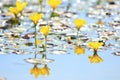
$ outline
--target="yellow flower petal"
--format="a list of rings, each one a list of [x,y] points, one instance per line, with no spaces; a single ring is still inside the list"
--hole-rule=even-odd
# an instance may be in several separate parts
[[[42,14],[34,13],[35,14],[31,14],[30,17],[30,18],[34,23],[36,25],[40,19],[41,19],[43,15]]]
[[[58,7],[61,3],[63,1],[59,0],[48,0],[48,4],[54,9]]]
[[[47,36],[50,31],[50,26],[42,26],[40,30],[41,34],[42,32],[44,36]]]
[[[77,18],[77,19],[74,20],[74,25],[75,23],[76,27],[78,30],[86,24],[86,20]]]
[[[36,66],[35,66],[30,70],[30,74],[33,74],[36,79],[39,75],[39,68]]]
[[[10,7],[9,10],[10,12],[17,15],[19,12],[16,7]]]
[[[39,45],[41,42],[41,40],[36,40],[36,45]]]
[[[103,62],[103,59],[99,56],[97,55],[99,54],[95,54],[92,56],[88,56],[89,61],[92,63],[98,63]]]
[[[40,69],[42,77],[43,76],[51,74],[49,72],[50,69],[48,67],[44,67]]]
[[[79,46],[76,46],[74,51],[77,55],[84,54],[85,53],[85,49]]]
[[[96,50],[104,44],[103,42],[89,42],[88,45],[89,48],[94,48],[92,49]]]
[[[19,12],[20,12],[26,7],[27,3],[28,2],[21,2],[17,0],[16,3],[16,7]]]

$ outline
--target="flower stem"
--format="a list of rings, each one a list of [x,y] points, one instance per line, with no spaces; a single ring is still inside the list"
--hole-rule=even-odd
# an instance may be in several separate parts
[[[94,55],[97,55],[97,50],[94,49]]]
[[[37,36],[36,29],[36,25],[35,27],[35,46],[37,49]]]
[[[46,55],[47,47],[47,36],[45,36],[44,40],[45,38],[45,46],[44,50],[45,52],[42,57],[42,58],[46,59]]]
[[[66,9],[66,12],[68,12],[71,6],[71,3],[69,2]]]
[[[36,25],[34,26],[35,28],[35,47],[37,50],[37,31],[36,33],[37,29],[36,31]],[[35,53],[35,59],[37,56],[36,51]]]
[[[54,16],[54,13],[55,9],[53,9],[51,14],[50,18]]]
[[[79,37],[79,30],[77,30],[77,40]]]
[[[40,6],[40,11],[42,14],[42,2],[43,1],[39,0]]]
[[[19,17],[15,14],[14,13],[15,18],[13,20],[12,26],[15,27],[16,27],[20,24],[19,19]]]
[[[98,0],[97,3],[97,5],[100,5],[102,1],[100,0]]]

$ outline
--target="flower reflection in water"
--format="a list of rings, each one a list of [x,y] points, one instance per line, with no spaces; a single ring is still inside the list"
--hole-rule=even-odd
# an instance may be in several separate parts
[[[89,59],[91,63],[98,63],[103,62],[103,60],[97,53],[97,51],[93,51],[95,52],[93,56],[88,56],[88,60]]]
[[[47,65],[43,65],[45,66],[39,69],[39,71],[41,76],[50,75],[50,67],[49,69]]]
[[[76,55],[85,54],[85,49],[83,47],[79,46],[75,46],[75,47],[74,53],[78,54]]]
[[[38,69],[37,64],[35,64],[33,68],[30,69],[30,74],[33,74],[36,79],[39,75],[39,67]]]
[[[104,44],[103,42],[89,42],[88,45],[89,48],[93,48],[94,52],[93,56],[88,56],[88,60],[89,59],[91,63],[98,63],[103,62],[103,59],[99,56],[98,56],[97,52],[98,48],[102,47]]]
[[[43,76],[50,75],[50,68],[48,68],[48,66],[46,64],[42,66],[44,67],[38,67],[38,64],[34,64],[34,67],[30,69],[30,74],[33,74],[35,78],[38,78],[38,76]]]

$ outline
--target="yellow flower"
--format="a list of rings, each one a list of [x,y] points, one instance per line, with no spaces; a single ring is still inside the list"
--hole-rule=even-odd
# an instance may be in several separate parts
[[[35,14],[31,14],[30,17],[30,19],[34,22],[35,26],[42,17],[42,14],[34,13]]]
[[[27,3],[28,2],[23,2],[23,3],[17,0],[16,3],[16,7],[19,12],[20,12],[26,7]]]
[[[59,0],[48,0],[48,4],[54,9],[58,7],[61,3],[63,1]]]
[[[75,53],[78,55],[83,54],[85,53],[85,49],[80,46],[76,46],[74,52]]]
[[[89,59],[91,63],[96,63],[103,62],[103,59],[100,57],[99,57],[97,53],[92,56],[88,56],[88,60]]]
[[[102,42],[89,42],[88,45],[89,48],[93,48],[94,50],[98,50],[98,48],[102,46],[104,43]]]
[[[82,26],[86,24],[86,20],[77,18],[77,19],[74,20],[74,24],[75,24],[77,29],[79,30]]]
[[[16,7],[10,7],[9,10],[10,12],[16,15],[19,13],[19,12]]]
[[[39,45],[41,42],[41,40],[36,40],[36,45]]]
[[[10,7],[9,10],[11,13],[16,14],[16,15],[24,9],[27,4],[27,2],[25,2],[21,3],[21,2],[17,0],[16,3],[16,7]]]
[[[45,65],[44,67],[39,69],[40,74],[41,76],[50,75],[50,69]]]
[[[47,37],[47,36],[50,31],[50,26],[42,26],[40,30],[41,34],[42,32],[44,36]]]
[[[39,68],[35,65],[30,71],[30,73],[34,75],[35,79],[36,78],[38,77],[40,72],[39,73]]]

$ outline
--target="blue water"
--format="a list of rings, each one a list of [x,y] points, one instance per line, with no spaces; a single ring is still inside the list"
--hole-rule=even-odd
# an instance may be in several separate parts
[[[91,51],[86,50],[86,53],[83,55],[79,55],[79,56],[75,54],[74,55],[74,51],[70,51],[70,54],[58,55],[49,55],[48,53],[49,58],[54,59],[55,59],[55,62],[52,63],[47,66],[50,68],[50,75],[45,77],[43,77],[39,76],[38,78],[34,78],[34,76],[30,74],[30,70],[33,66],[34,65],[25,62],[24,59],[30,58],[31,56],[31,59],[33,55],[17,55],[13,54],[9,55],[0,55],[0,77],[6,77],[7,79],[8,80],[120,80],[120,75],[119,77],[120,72],[119,67],[120,69],[120,57],[112,55],[111,52],[112,51],[103,51],[98,52],[99,56],[103,58],[104,61],[102,63],[96,64],[91,64],[88,59],[88,55],[92,55],[93,52]]]
[[[33,54],[25,55],[8,54],[4,55],[0,55],[0,78],[3,77],[7,79],[8,80],[120,80],[120,62],[120,58],[119,56],[115,56],[112,54],[110,53],[114,52],[112,50],[108,50],[100,51],[98,53],[101,58],[103,58],[104,61],[98,64],[91,64],[89,60],[88,59],[88,55],[92,55],[93,53],[94,52],[87,49],[86,50],[84,55],[78,55],[74,54],[74,50],[71,50],[67,52],[71,54],[68,54],[52,55],[48,53],[47,52],[48,58],[56,60],[52,63],[48,64],[48,66],[50,69],[50,75],[48,76],[43,77],[39,76],[38,78],[34,78],[34,77],[35,76],[30,74],[30,69],[33,68],[34,65],[27,63],[23,60],[30,58],[33,58],[34,56]],[[84,12],[79,14],[78,15],[77,17],[88,20],[87,21],[87,23],[95,23],[96,21],[96,19],[92,19],[85,16]],[[109,41],[106,43],[110,43],[112,42],[112,39],[110,42]],[[106,18],[106,21],[111,21],[111,19],[107,20]],[[71,20],[72,22],[74,18],[72,18]],[[92,36],[97,37],[99,36],[94,36],[95,35]],[[37,56],[40,57],[41,59],[41,56]],[[92,33],[94,34],[94,32]]]

